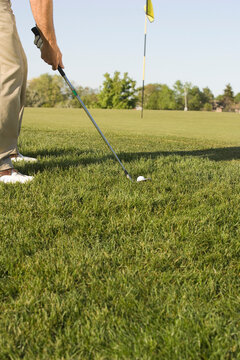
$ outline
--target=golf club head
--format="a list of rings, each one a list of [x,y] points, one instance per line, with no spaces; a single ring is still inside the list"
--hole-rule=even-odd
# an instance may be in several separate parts
[[[129,179],[132,183],[133,181],[133,180],[129,174],[127,173],[126,175],[127,179]]]

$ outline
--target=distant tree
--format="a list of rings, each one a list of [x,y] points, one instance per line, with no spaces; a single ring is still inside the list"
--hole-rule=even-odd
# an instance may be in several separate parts
[[[234,93],[232,88],[230,84],[227,84],[225,89],[224,90],[223,99],[223,103],[224,111],[232,111],[234,103]]]
[[[157,89],[147,96],[149,97],[145,97],[144,102],[144,106],[146,109],[159,110],[159,106],[158,102],[159,96],[159,89]]]
[[[177,80],[174,85],[173,88],[175,102],[175,106],[176,110],[183,110],[185,106],[184,94],[185,92],[184,84],[179,80]]]
[[[153,98],[155,97],[152,95],[160,90],[160,84],[155,83],[153,84],[149,84],[145,86],[144,91],[144,107],[148,108],[149,110],[149,106],[148,105],[150,97],[152,97],[152,100],[150,101],[154,102]],[[138,99],[139,104],[141,104],[142,96],[142,87],[138,89],[139,93],[139,101]],[[157,103],[153,105],[155,106],[153,107],[157,107]]]
[[[53,107],[57,104],[65,100],[65,95],[63,89],[65,88],[64,81],[61,76],[56,75],[52,76],[48,74],[44,74],[39,77],[33,79],[29,81],[26,93],[26,106],[39,107]]]
[[[176,108],[175,100],[174,95],[174,91],[171,89],[165,84],[163,84],[159,93],[159,108],[163,110],[175,110]]]
[[[124,73],[123,78],[120,78],[120,72],[116,71],[112,78],[109,73],[104,74],[105,80],[103,83],[103,86],[99,94],[99,103],[102,108],[107,108],[130,109],[135,108],[137,102],[136,89],[136,82],[131,79],[128,75],[128,73]]]
[[[207,87],[204,87],[202,91],[202,110],[205,111],[212,111],[215,104],[214,101],[214,96],[211,90]]]
[[[82,98],[83,101],[87,107],[96,108],[100,107],[99,106],[99,98],[98,91],[88,87],[86,87],[83,89]]]
[[[113,81],[114,81],[111,77],[109,73],[105,73],[104,76],[105,80],[103,83],[103,87],[99,95],[99,102],[101,107],[104,108],[113,108],[114,87]]]
[[[210,89],[206,87],[201,91],[197,86],[193,86],[190,82],[183,83],[179,80],[174,83],[173,90],[164,84],[150,84],[145,87],[145,107],[148,109],[176,110],[183,110],[185,106],[185,94],[187,94],[188,109],[194,111],[204,110],[208,111],[212,110],[214,101],[214,96]]]
[[[240,93],[236,94],[236,96],[234,98],[235,105],[236,104],[240,104]]]
[[[205,111],[212,111],[213,109],[213,105],[209,103],[205,103],[202,110]]]
[[[203,88],[202,92],[198,87],[188,82],[183,83],[178,79],[172,88],[165,84],[154,83],[145,86],[144,106],[146,109],[167,110],[183,110],[185,106],[185,93],[187,91],[188,109],[194,111],[203,110],[210,111],[217,106],[223,107],[225,111],[232,111],[239,108],[240,100],[240,92],[234,98],[234,93],[229,83],[224,90],[224,94],[220,95],[214,99],[214,95],[208,87]],[[104,74],[104,81],[100,92],[91,88],[74,85],[79,95],[87,107],[98,107],[110,109],[112,108],[121,109],[131,109],[136,107],[137,102],[141,103],[141,89],[136,89],[136,82],[131,79],[126,72],[121,78],[120,72],[116,71],[112,76],[108,73]],[[41,107],[81,107],[78,101],[64,81],[61,76],[55,75],[44,74],[29,81],[26,94],[26,106]]]
[[[61,76],[55,75],[44,74],[39,77],[31,80],[28,83],[26,94],[26,106],[35,107],[81,107],[78,101],[64,81]],[[74,85],[79,95],[82,99],[86,106],[91,107],[98,107],[98,96],[97,91],[87,87],[85,88],[78,86]]]
[[[86,106],[91,108],[95,108],[99,107],[98,100],[98,95],[97,91],[88,87],[82,88],[84,87],[79,86],[75,86],[77,93],[80,97]],[[75,108],[79,108],[82,106],[81,105],[75,96],[73,95],[71,90],[69,90],[68,95],[68,99],[69,100],[65,101],[65,106]]]
[[[225,89],[224,90],[224,97],[232,101],[234,100],[234,93],[232,88],[230,84],[227,84]]]
[[[165,84],[155,84],[155,86],[151,88],[155,90],[147,97],[147,101],[145,101],[145,106],[147,109],[162,110],[172,110],[176,109],[176,107],[174,95],[174,91],[171,89]]]
[[[188,106],[189,110],[196,111],[198,111],[202,109],[204,105],[205,101],[204,102],[205,98],[203,93],[197,86],[193,86],[193,87],[189,89],[188,94]]]
[[[223,109],[224,105],[224,96],[222,95],[218,95],[215,99],[217,107],[222,107]]]
[[[214,96],[211,90],[207,87],[205,87],[205,89],[204,87],[202,91],[203,95],[203,99],[204,103],[213,104],[214,100]]]

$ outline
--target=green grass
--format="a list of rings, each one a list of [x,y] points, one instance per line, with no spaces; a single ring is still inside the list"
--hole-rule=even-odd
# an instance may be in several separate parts
[[[20,149],[25,155],[38,156],[39,163],[17,165],[20,172],[35,175],[35,181],[26,185],[0,185],[0,360],[33,359],[60,360],[95,359],[100,360],[141,359],[240,359],[240,267],[239,263],[240,247],[240,116],[235,114],[164,112],[146,112],[142,121],[139,112],[91,110],[95,119],[133,177],[140,175],[152,177],[153,182],[130,183],[90,122],[81,110],[55,109],[26,109],[20,145]]]

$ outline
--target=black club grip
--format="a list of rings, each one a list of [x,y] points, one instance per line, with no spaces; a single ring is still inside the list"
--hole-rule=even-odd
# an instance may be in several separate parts
[[[36,26],[31,29],[31,30],[34,34],[36,36],[41,36],[39,31],[37,27]],[[58,66],[58,70],[62,77],[66,76],[65,75],[64,71],[63,70],[60,66]]]
[[[38,29],[36,28],[38,27],[34,27],[30,30],[35,34],[33,35],[38,36],[39,35],[40,37],[40,33]]]

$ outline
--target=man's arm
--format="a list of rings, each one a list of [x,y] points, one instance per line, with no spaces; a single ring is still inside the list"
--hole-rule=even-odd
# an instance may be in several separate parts
[[[43,45],[41,48],[41,55],[42,59],[50,65],[52,65],[53,70],[56,70],[59,66],[63,68],[64,67],[62,61],[62,55],[59,48],[57,44],[53,21],[53,0],[30,0],[31,9],[37,26],[41,34],[41,37],[43,41]]]

